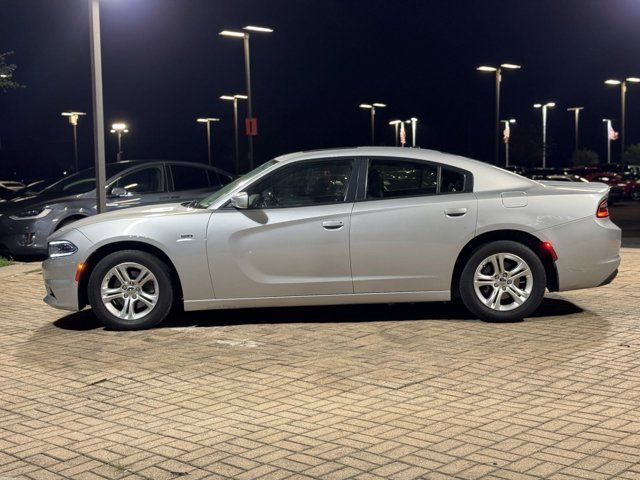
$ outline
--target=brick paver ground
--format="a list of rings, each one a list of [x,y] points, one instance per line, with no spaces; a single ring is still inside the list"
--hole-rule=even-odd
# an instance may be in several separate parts
[[[469,317],[461,308],[446,304],[395,305],[223,311],[183,314],[157,329],[139,332],[115,332],[102,329],[87,311],[67,316],[42,304],[43,287],[37,264],[0,273],[0,478],[154,479],[219,478],[428,479],[457,478],[640,479],[640,250],[624,250],[621,274],[610,287],[548,296],[537,316],[515,324],[487,324]]]

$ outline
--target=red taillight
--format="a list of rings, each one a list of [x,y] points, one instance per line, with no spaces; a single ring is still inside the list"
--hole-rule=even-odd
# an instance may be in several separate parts
[[[542,243],[543,248],[551,255],[552,259],[554,262],[558,260],[558,256],[553,247],[551,243],[551,242],[546,241]]]
[[[609,217],[608,201],[607,197],[603,198],[598,205],[598,207],[596,213],[596,217],[599,218],[605,218]]]

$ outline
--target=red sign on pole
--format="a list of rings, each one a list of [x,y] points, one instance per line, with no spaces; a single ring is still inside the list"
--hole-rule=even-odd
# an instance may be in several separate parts
[[[245,121],[245,125],[246,135],[249,136],[257,136],[258,133],[257,118],[253,117],[255,118],[246,118]]]

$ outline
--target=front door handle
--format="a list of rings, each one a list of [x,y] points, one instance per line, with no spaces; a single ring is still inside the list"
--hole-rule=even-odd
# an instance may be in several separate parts
[[[340,220],[335,220],[333,221],[323,221],[321,226],[325,229],[330,230],[337,230],[343,227],[344,226],[344,222]]]
[[[464,216],[467,212],[467,208],[465,207],[460,207],[456,208],[446,208],[444,212],[446,216],[451,217],[459,217]]]

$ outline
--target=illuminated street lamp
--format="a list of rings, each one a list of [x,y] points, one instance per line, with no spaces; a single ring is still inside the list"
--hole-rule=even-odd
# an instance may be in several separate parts
[[[83,112],[67,111],[69,112],[62,112],[61,115],[67,117],[69,122],[72,126],[73,132],[74,151],[75,165],[75,172],[79,171],[78,145],[77,140],[77,128],[79,117],[87,114]]]
[[[577,151],[579,147],[579,124],[580,112],[585,108],[583,107],[572,107],[567,109],[567,111],[573,111],[574,113],[575,137],[575,145],[574,150]]]
[[[399,125],[403,123],[402,120],[397,119],[389,122],[389,125],[394,126],[394,135],[395,147],[399,146]]]
[[[624,80],[608,79],[604,83],[608,85],[620,85],[621,91],[621,120],[620,133],[621,159],[624,154],[625,148],[625,137],[626,115],[626,102],[627,82],[634,83],[640,83],[640,78],[634,77],[629,77]]]
[[[417,124],[417,118],[413,117],[405,121],[405,123],[410,124],[411,124],[412,140],[412,147],[415,147],[416,145]]]
[[[252,106],[251,74],[250,71],[250,44],[249,42],[250,36],[249,32],[268,33],[272,33],[273,29],[265,27],[253,26],[245,26],[242,31],[223,30],[218,35],[234,38],[242,38],[244,45],[245,72],[246,80],[247,104],[247,127],[252,124],[251,131],[247,128],[246,133],[248,137],[248,150],[249,170],[253,169],[254,154],[253,147],[253,138],[256,134],[257,123],[253,117]]]
[[[543,140],[542,149],[542,167],[546,169],[546,140],[547,134],[546,136],[547,126],[547,109],[555,107],[555,102],[548,102],[545,104],[534,104],[534,108],[541,109],[542,113]]]
[[[378,102],[370,104],[360,104],[359,107],[365,109],[370,109],[371,136],[371,144],[375,146],[375,118],[376,108],[384,108],[388,105],[381,103]]]
[[[127,125],[124,123],[121,122],[112,124],[112,127],[109,133],[113,133],[117,134],[118,149],[117,156],[117,162],[122,161],[123,157],[122,144],[122,135],[129,132]]]
[[[516,123],[515,119],[512,118],[507,120],[501,120],[501,123],[504,123],[503,138],[505,145],[505,166],[509,167],[509,150],[510,134],[511,136],[510,129],[511,131],[510,125]]]
[[[500,127],[500,99],[502,75],[502,69],[514,70],[521,69],[520,65],[508,63],[502,63],[499,67],[487,66],[485,65],[477,67],[477,71],[490,72],[495,72],[495,164],[499,165],[499,149]]]
[[[218,118],[212,118],[197,118],[197,122],[206,124],[207,150],[208,148],[208,162],[211,167],[212,165],[212,156],[211,133],[211,129],[210,124],[213,122],[218,122],[221,120]]]
[[[233,102],[234,122],[234,129],[235,151],[235,173],[238,174],[239,172],[239,143],[238,120],[238,100],[247,100],[248,97],[245,95],[235,94],[237,95],[223,95],[219,97],[221,100]]]

